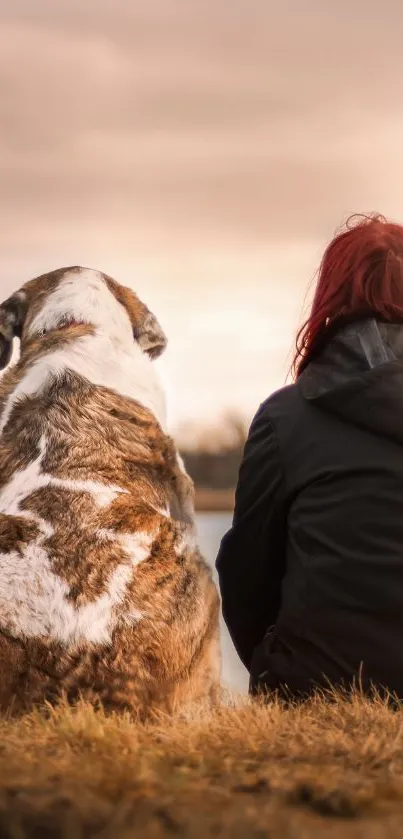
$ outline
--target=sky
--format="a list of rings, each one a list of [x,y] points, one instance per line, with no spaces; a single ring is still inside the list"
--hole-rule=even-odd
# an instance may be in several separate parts
[[[79,264],[103,270],[134,289],[158,317],[169,337],[169,347],[160,366],[169,399],[170,424],[176,430],[183,422],[214,423],[227,409],[241,412],[249,421],[261,401],[286,381],[295,332],[310,299],[305,296],[327,242],[351,213],[377,211],[403,222],[403,49],[403,5],[400,0],[337,0],[276,0],[34,0],[0,0],[0,281],[3,298],[32,276],[64,265]]]

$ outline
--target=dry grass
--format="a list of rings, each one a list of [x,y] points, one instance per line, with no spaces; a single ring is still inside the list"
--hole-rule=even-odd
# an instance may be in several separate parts
[[[83,705],[74,710],[64,707],[45,715],[36,713],[15,722],[0,722],[0,837],[47,839],[58,837],[65,839],[128,839],[132,837],[226,837],[260,839],[264,837],[361,837],[367,839],[402,836],[403,818],[403,710],[393,711],[380,701],[370,703],[357,696],[348,701],[325,702],[318,698],[303,706],[284,709],[278,705],[224,704],[211,715],[185,721],[160,719],[145,726],[134,725],[129,718],[108,717]]]

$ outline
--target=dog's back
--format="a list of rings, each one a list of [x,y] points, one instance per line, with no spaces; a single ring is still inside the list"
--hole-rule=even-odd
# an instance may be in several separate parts
[[[133,293],[96,272],[68,269],[33,280],[0,308],[1,357],[8,361],[13,334],[21,335],[21,360],[5,374],[0,384],[0,660],[1,671],[0,708],[19,711],[46,700],[55,701],[64,693],[71,701],[80,695],[111,708],[127,708],[142,715],[155,706],[170,710],[181,704],[211,695],[217,689],[219,674],[218,629],[218,598],[209,570],[197,551],[194,539],[193,489],[171,439],[164,433],[164,399],[151,360],[165,347],[165,337],[155,319]]]

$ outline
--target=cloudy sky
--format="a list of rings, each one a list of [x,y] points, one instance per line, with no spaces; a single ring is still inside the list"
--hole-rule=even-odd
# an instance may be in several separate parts
[[[134,288],[159,317],[171,341],[161,370],[168,386],[173,427],[185,419],[212,420],[227,408],[239,408],[249,419],[260,401],[285,380],[294,333],[302,312],[305,293],[327,240],[351,212],[377,210],[403,221],[403,5],[400,0],[282,0],[73,0],[0,0],[0,214],[0,279],[3,296],[30,277],[59,266],[79,263],[101,269]]]

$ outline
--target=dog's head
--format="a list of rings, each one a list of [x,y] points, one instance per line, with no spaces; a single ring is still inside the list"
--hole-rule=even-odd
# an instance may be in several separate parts
[[[110,277],[99,272],[75,266],[56,270],[29,281],[0,305],[0,369],[5,368],[11,359],[14,338],[20,338],[22,346],[29,339],[72,323],[82,323],[97,327],[107,328],[114,321],[115,330],[130,328],[133,339],[153,359],[161,355],[167,344],[166,336],[156,318],[131,289],[121,285]]]

